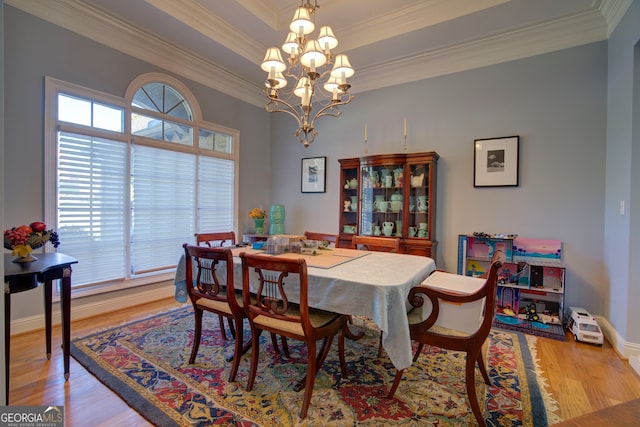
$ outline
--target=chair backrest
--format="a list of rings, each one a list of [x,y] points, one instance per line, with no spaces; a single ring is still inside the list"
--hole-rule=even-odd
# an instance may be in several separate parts
[[[506,257],[505,253],[501,250],[495,250],[490,261],[491,264],[496,263],[494,262],[498,261],[502,264],[504,264],[506,259]],[[487,278],[489,274],[489,270],[477,277],[483,278]]]
[[[196,245],[201,245],[203,242],[206,246],[213,247],[228,246],[232,246],[236,244],[235,232],[230,231],[228,232],[197,233],[195,235],[196,241]]]
[[[504,258],[502,251],[497,251],[500,252],[490,266],[484,284],[479,289],[472,293],[468,294],[455,294],[434,290],[424,286],[417,286],[411,289],[409,293],[409,301],[414,301],[419,302],[421,297],[416,294],[425,294],[431,301],[434,308],[432,312],[429,316],[422,324],[421,330],[426,332],[426,335],[430,335],[429,329],[438,320],[440,303],[437,300],[439,299],[459,306],[484,300],[480,321],[475,331],[468,336],[462,337],[452,337],[451,339],[456,341],[463,340],[471,341],[481,345],[487,337],[490,331],[495,316],[497,284],[498,272],[502,265]],[[412,331],[412,333],[417,335],[415,339],[419,341],[420,332]],[[446,328],[446,325],[440,325]]]
[[[241,304],[235,297],[233,265],[233,256],[230,248],[189,245],[185,243],[183,247],[185,252],[185,268],[187,289],[192,302],[202,298],[228,302],[233,311],[242,310]]]
[[[485,299],[484,310],[482,321],[475,335],[482,343],[487,338],[495,318],[496,308],[496,301],[498,272],[502,267],[505,257],[504,253],[501,251],[497,251],[492,258],[492,262],[488,272],[484,286],[476,293],[478,297],[484,296]]]
[[[242,252],[240,256],[242,261],[243,283],[243,302],[248,317],[252,319],[258,316],[270,317],[276,321],[279,329],[295,330],[295,328],[287,328],[282,321],[302,324],[303,330],[307,336],[312,328],[309,318],[308,297],[308,279],[306,262],[303,258],[293,259],[268,256],[260,254],[249,254]],[[251,280],[257,281],[256,286],[251,287]],[[289,310],[299,305],[299,310]]]
[[[331,245],[331,242],[334,246],[338,246],[337,245],[338,236],[334,234],[320,233],[316,232],[305,231],[304,235],[307,240],[328,241]]]
[[[352,249],[358,249],[371,251],[400,253],[400,239],[398,238],[365,236],[355,235],[352,238]]]

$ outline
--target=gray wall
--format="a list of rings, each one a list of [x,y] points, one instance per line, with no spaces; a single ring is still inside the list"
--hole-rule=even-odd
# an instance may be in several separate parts
[[[369,154],[402,152],[403,117],[407,117],[408,151],[437,151],[441,156],[438,166],[437,239],[439,243],[436,260],[439,268],[455,271],[457,263],[457,235],[477,231],[517,234],[524,237],[560,239],[563,243],[564,259],[568,265],[566,299],[568,305],[581,305],[595,313],[603,313],[607,289],[603,285],[603,246],[606,116],[607,44],[602,42],[530,58],[360,94],[346,107],[341,118],[325,118],[316,125],[320,135],[307,151],[295,139],[289,117],[273,118],[272,200],[285,204],[287,211],[287,231],[299,233],[306,228],[338,232],[338,213],[341,207],[338,158],[364,155],[364,123],[368,122]],[[520,135],[520,187],[473,188],[473,139]],[[327,156],[329,167],[327,194],[300,194],[300,157]]]
[[[640,277],[636,272],[637,263],[640,258],[640,188],[637,184],[640,179],[640,3],[636,1],[631,6],[609,40],[608,67],[608,80],[606,172],[605,230],[606,240],[605,245],[606,285],[604,314],[622,337],[631,342],[640,343],[640,312],[637,307],[640,300]],[[625,212],[622,216],[619,211],[619,202],[625,200]]]

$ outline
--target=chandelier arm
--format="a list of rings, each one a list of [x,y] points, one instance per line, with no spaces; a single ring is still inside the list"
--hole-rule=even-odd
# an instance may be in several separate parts
[[[286,101],[279,98],[277,100],[270,97],[268,97],[270,101],[265,107],[265,110],[269,112],[279,112],[288,114],[295,118],[298,123],[299,128],[301,125],[301,121],[297,111],[295,107],[294,107]],[[283,104],[287,108],[277,108],[273,109],[269,106],[279,103]]]
[[[325,106],[318,111],[310,122],[310,126],[313,128],[316,120],[321,117],[325,116],[338,117],[343,113],[336,107],[350,103],[353,98],[351,94],[346,101],[342,101],[334,102]],[[335,112],[331,111],[335,110]]]

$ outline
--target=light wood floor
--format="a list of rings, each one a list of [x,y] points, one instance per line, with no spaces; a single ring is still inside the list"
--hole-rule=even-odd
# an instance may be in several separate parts
[[[51,360],[47,361],[44,349],[44,331],[23,334],[12,337],[10,368],[10,405],[65,405],[66,426],[149,426],[148,422],[71,358],[69,382],[64,382],[59,327],[53,329],[53,354]],[[640,377],[630,367],[626,361],[621,360],[609,344],[599,347],[574,342],[569,335],[565,342],[542,338],[538,339],[537,350],[541,366],[548,376],[548,390],[560,405],[559,417],[566,420],[640,397]],[[72,339],[106,328],[181,306],[171,298],[160,301],[72,323],[71,332]]]

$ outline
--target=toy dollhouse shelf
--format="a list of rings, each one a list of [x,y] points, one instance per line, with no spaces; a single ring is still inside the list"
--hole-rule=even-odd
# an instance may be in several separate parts
[[[502,250],[505,254],[506,260],[498,275],[497,306],[495,326],[540,336],[563,340],[565,335],[562,323],[564,306],[565,274],[566,268],[561,259],[561,242],[557,240],[535,239],[514,237],[510,238],[463,235],[458,236],[458,274],[473,276],[481,275],[489,268],[491,256],[495,250]]]

